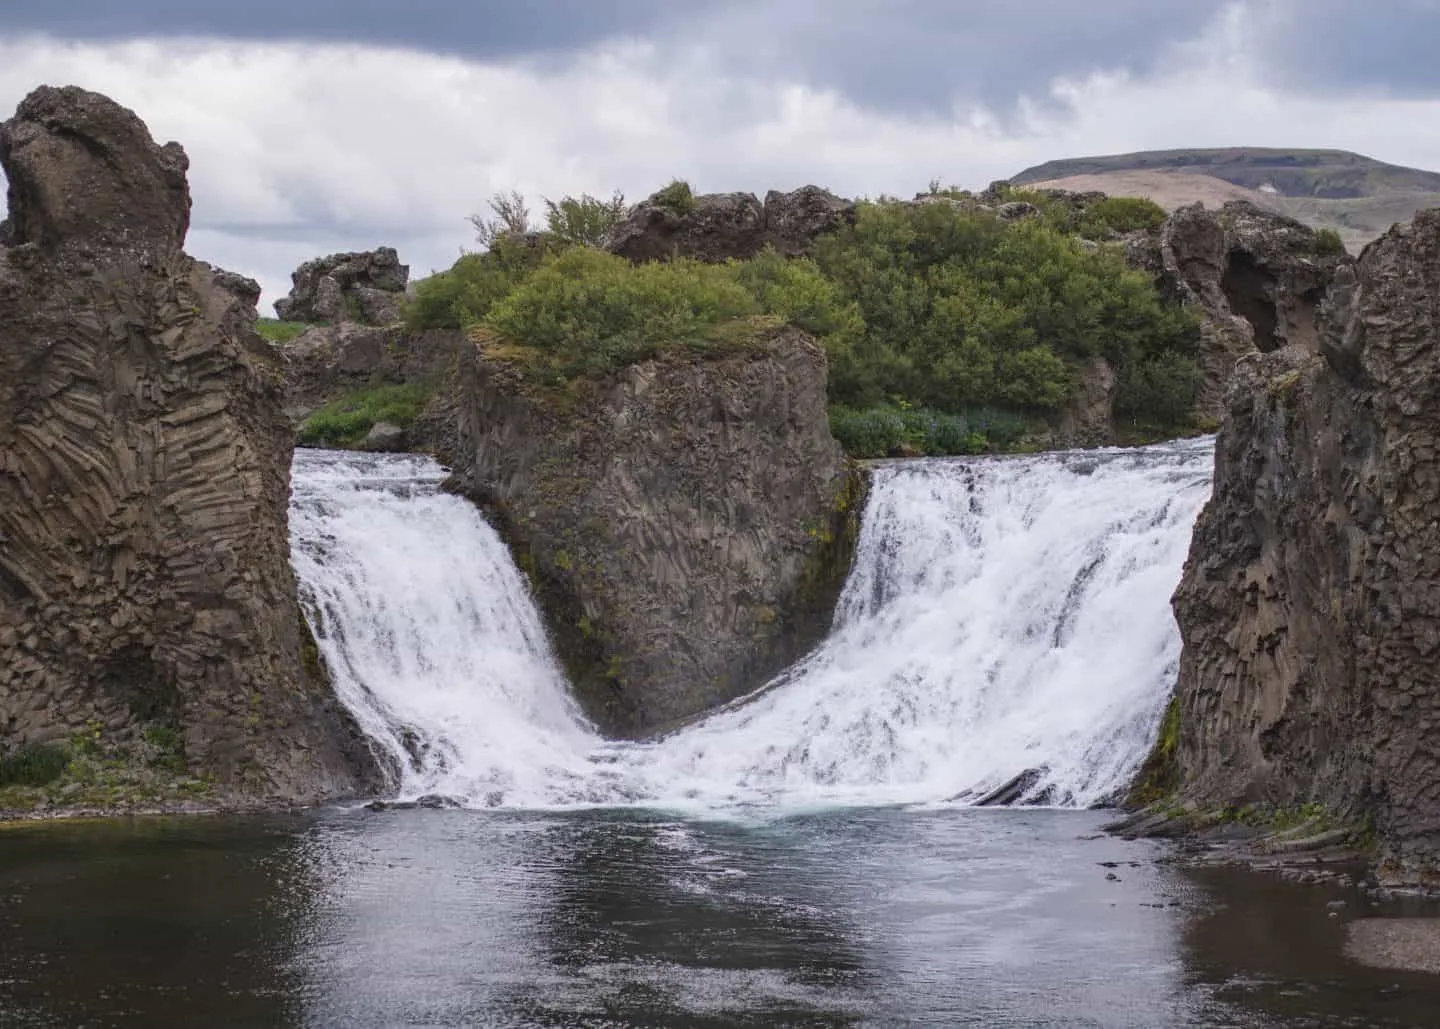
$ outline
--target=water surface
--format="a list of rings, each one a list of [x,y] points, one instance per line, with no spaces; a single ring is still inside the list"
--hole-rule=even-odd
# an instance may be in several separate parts
[[[1438,977],[1364,969],[1341,956],[1346,919],[1376,913],[1360,895],[1236,873],[1184,871],[1164,862],[1163,845],[1096,837],[1099,812],[874,809],[826,812],[768,820],[692,820],[641,810],[550,813],[447,811],[327,812],[304,818],[151,820],[14,828],[0,832],[0,1026],[172,1027],[615,1026],[1434,1026],[1440,1005]],[[1326,903],[1337,898],[1350,905],[1333,919]]]

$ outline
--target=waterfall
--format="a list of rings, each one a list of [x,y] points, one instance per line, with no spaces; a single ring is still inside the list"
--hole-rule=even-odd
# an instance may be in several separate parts
[[[1199,510],[1209,494],[1214,441],[1199,440],[1135,450],[898,462],[877,467],[855,562],[826,642],[767,687],[666,738],[641,744],[601,740],[570,700],[526,585],[500,540],[471,504],[439,492],[440,468],[423,458],[307,452],[297,454],[292,512],[293,553],[313,627],[342,699],[399,769],[400,794],[443,793],[474,805],[540,806],[637,803],[702,808],[892,803],[970,803],[1020,776],[1022,799],[1061,806],[1101,803],[1123,787],[1145,756],[1176,673],[1180,641],[1169,607]]]

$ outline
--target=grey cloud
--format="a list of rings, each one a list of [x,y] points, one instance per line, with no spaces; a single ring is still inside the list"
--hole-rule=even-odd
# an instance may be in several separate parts
[[[1275,0],[1267,5],[1261,23],[1261,52],[1268,77],[1280,86],[1338,93],[1372,90],[1408,98],[1440,96],[1440,62],[1435,59],[1436,46],[1440,44],[1440,0],[1390,0],[1383,4],[1353,0]]]

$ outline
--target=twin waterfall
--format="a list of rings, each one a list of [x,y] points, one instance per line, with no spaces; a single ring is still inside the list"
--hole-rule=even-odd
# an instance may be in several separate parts
[[[655,806],[683,810],[792,809],[833,805],[970,803],[1023,775],[1023,801],[1082,807],[1115,797],[1145,758],[1176,673],[1180,641],[1169,607],[1197,516],[1210,491],[1213,440],[1197,440],[1138,450],[901,462],[877,467],[856,558],[827,641],[763,690],[665,738],[620,744],[596,735],[570,697],[527,586],[498,536],[471,504],[437,489],[444,472],[427,458],[305,451],[296,454],[291,517],[292,551],[308,615],[341,698],[397,768],[402,799],[437,793],[474,807]]]

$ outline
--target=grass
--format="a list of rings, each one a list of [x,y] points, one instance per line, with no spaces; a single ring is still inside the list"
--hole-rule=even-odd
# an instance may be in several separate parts
[[[62,748],[44,744],[27,744],[0,759],[0,786],[43,786],[53,782],[63,774],[70,762],[69,755]]]
[[[332,447],[352,447],[362,442],[372,427],[379,422],[388,422],[406,429],[420,415],[432,391],[429,386],[417,383],[363,388],[328,403],[308,419],[300,430],[300,441],[308,445]]]
[[[272,343],[288,343],[302,335],[311,327],[303,322],[283,322],[278,318],[261,318],[255,325],[255,331],[259,333]]]

